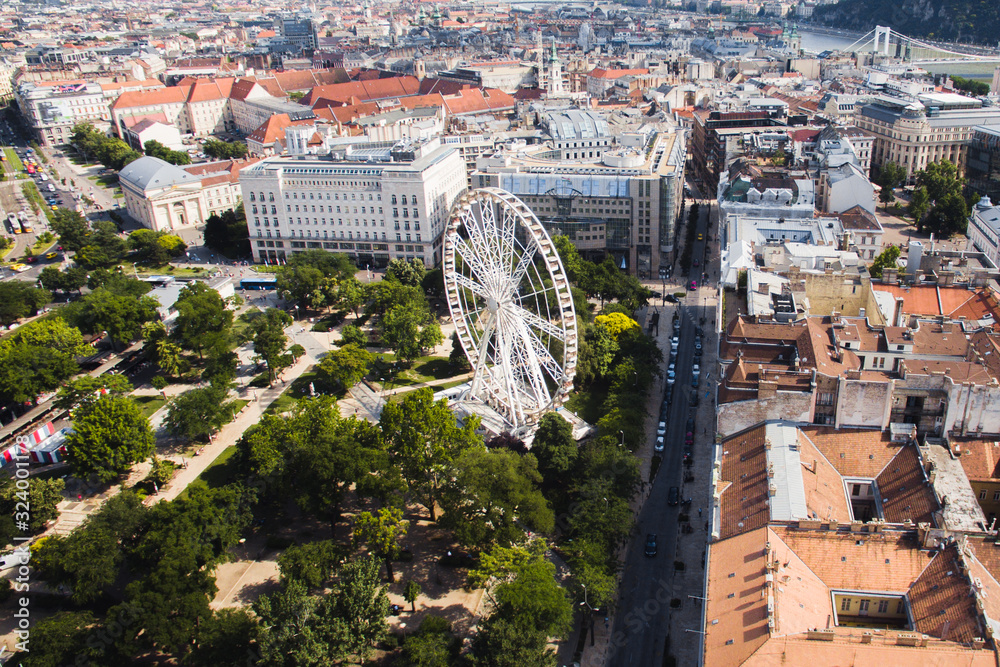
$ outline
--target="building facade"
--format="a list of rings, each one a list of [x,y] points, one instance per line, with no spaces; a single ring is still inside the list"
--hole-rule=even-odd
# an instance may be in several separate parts
[[[1000,202],[1000,125],[993,126],[980,126],[973,128],[972,138],[967,150],[966,173],[969,188],[973,191],[988,197],[993,201]]]
[[[479,160],[472,182],[474,187],[499,187],[516,195],[530,207],[550,233],[567,235],[584,257],[599,261],[609,255],[619,267],[641,278],[656,277],[661,266],[669,266],[675,260],[675,231],[683,193],[685,154],[684,132],[667,131],[650,134],[621,135],[614,149],[586,147],[587,157],[567,162],[564,153],[584,150],[579,147],[554,148],[551,144],[516,148]],[[596,153],[593,161],[589,155],[591,149]],[[598,150],[602,153],[599,161],[595,156]]]
[[[882,96],[870,103],[859,106],[856,118],[856,126],[875,135],[872,151],[872,164],[878,166],[892,161],[904,167],[910,180],[930,163],[947,160],[959,166],[961,172],[965,167],[968,147],[973,137],[975,127],[981,125],[1000,124],[1000,107],[983,107],[979,100],[949,93],[924,93],[917,96],[918,101]]]
[[[1000,266],[1000,207],[993,206],[989,197],[984,196],[973,208],[967,230],[969,241],[976,250],[983,253],[996,265]]]
[[[90,123],[102,131],[107,131],[110,119],[110,112],[100,84],[79,80],[67,81],[37,82],[26,81],[17,86],[16,99],[22,116],[34,135],[43,146],[56,145],[68,142],[71,135],[72,127],[78,123]]]
[[[408,141],[350,145],[328,154],[269,158],[240,173],[240,179],[255,262],[281,263],[293,252],[317,248],[349,255],[359,265],[385,266],[391,258],[420,259],[430,267],[441,260],[442,235],[452,204],[466,188],[465,164],[459,152],[435,139],[420,142]]]
[[[222,161],[189,166],[185,168],[172,165],[158,158],[145,156],[126,165],[119,175],[128,214],[146,227],[158,231],[170,231],[202,224],[212,215],[236,208],[242,199],[238,175],[242,169],[255,163],[255,159]]]

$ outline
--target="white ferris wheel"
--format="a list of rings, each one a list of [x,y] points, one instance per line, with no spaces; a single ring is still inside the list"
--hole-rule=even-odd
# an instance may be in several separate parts
[[[519,198],[501,189],[491,188],[470,191],[455,202],[445,234],[444,257],[444,282],[451,314],[462,346],[475,373],[465,400],[480,400],[500,415],[514,434],[530,433],[544,413],[560,406],[571,389],[576,368],[578,348],[576,320],[570,285],[553,242],[533,212]]]

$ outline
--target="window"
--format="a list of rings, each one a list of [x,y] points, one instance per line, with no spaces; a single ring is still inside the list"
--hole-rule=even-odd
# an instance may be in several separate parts
[[[870,601],[865,599],[859,601],[859,613],[865,614],[868,612]]]
[[[901,599],[897,603],[896,614],[902,615],[905,611],[905,600]]]
[[[995,501],[1000,501],[1000,491],[996,491],[998,492],[994,492],[993,499]]]
[[[978,496],[980,500],[985,500],[987,496],[987,489],[983,489],[979,491],[979,496]]]
[[[843,598],[841,602],[841,611],[844,612],[849,611],[851,606],[851,598]]]
[[[878,613],[883,614],[888,612],[889,600],[880,600],[878,604]]]

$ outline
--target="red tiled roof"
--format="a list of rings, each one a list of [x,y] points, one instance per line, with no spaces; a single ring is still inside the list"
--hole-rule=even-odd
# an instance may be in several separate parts
[[[924,474],[921,458],[915,445],[911,444],[902,448],[876,477],[876,482],[882,505],[884,519],[891,523],[904,523],[911,520],[914,524],[922,522],[932,523],[932,513],[939,509],[934,493]]]
[[[635,76],[648,74],[649,70],[644,68],[636,69],[614,69],[596,68],[588,73],[588,77],[603,79],[616,79],[625,76]]]
[[[720,494],[720,540],[764,527],[770,521],[770,515],[768,497],[767,464],[765,447],[766,435],[766,425],[761,425],[730,437],[723,444],[723,455],[720,477],[725,487]]]
[[[112,105],[112,109],[143,107],[184,103],[187,99],[191,88],[190,86],[175,86],[159,89],[140,91],[129,91],[122,94]]]
[[[353,98],[365,101],[412,95],[417,94],[419,87],[419,81],[413,76],[391,78],[320,86],[315,87],[303,98],[302,103],[310,106],[314,106],[314,101],[322,98],[342,102],[349,102]]]

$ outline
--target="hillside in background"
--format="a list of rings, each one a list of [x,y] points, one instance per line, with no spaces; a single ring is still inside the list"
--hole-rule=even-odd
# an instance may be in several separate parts
[[[995,46],[1000,38],[1000,3],[995,0],[842,0],[834,5],[816,6],[813,17],[814,21],[842,29],[867,31],[878,25],[886,25],[905,35],[945,41],[955,41]]]

